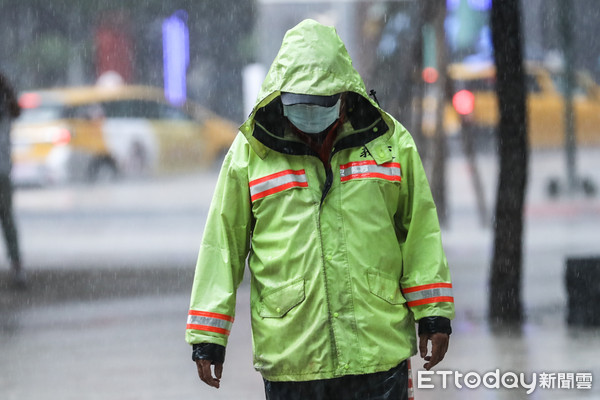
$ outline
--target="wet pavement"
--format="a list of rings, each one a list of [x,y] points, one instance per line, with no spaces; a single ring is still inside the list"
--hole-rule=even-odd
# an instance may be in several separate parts
[[[28,189],[17,192],[17,211],[31,284],[28,290],[20,292],[9,287],[6,270],[0,271],[0,399],[264,399],[261,378],[252,368],[249,312],[249,286],[243,282],[238,297],[238,310],[228,349],[221,390],[210,389],[199,381],[183,336],[195,256],[216,174],[211,172],[179,178],[95,188]],[[563,153],[549,151],[532,153],[526,215],[523,297],[527,320],[520,332],[490,328],[485,320],[488,273],[492,251],[492,231],[479,224],[468,164],[460,157],[451,157],[447,169],[451,222],[443,231],[444,243],[451,268],[457,312],[450,350],[437,371],[452,371],[443,390],[441,374],[431,376],[435,389],[416,389],[416,399],[600,399],[600,330],[567,327],[565,321],[567,296],[563,280],[566,257],[600,255],[600,200],[579,195],[563,196],[553,200],[545,195],[545,185],[550,177],[565,178]],[[464,388],[458,389],[454,379],[461,373],[474,377],[498,370],[499,376],[508,372],[525,375],[526,384],[535,372],[538,384],[543,373],[554,374],[554,389],[536,388],[530,397],[521,389],[470,388],[458,378]],[[600,148],[579,151],[579,170],[600,185]],[[480,156],[478,162],[483,176],[488,208],[492,210],[497,174],[493,157]],[[576,378],[586,379],[588,372],[593,376],[592,388],[588,390]],[[422,361],[413,357],[413,375],[416,382]]]

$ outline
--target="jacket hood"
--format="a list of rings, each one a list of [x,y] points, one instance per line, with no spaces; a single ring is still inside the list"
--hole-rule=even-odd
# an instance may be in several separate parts
[[[350,57],[344,44],[333,27],[324,26],[313,20],[305,20],[287,32],[284,38],[280,49],[263,83],[258,99],[264,99],[277,92],[287,92],[328,96],[347,91],[357,92],[366,96],[366,90],[362,80],[358,73],[354,68]]]
[[[261,149],[257,141],[268,147],[275,147],[268,144],[284,136],[284,128],[287,124],[283,119],[280,96],[282,92],[327,96],[343,93],[349,93],[350,109],[354,109],[357,115],[360,114],[360,123],[355,120],[352,124],[355,129],[360,129],[370,125],[382,116],[383,112],[376,103],[369,98],[362,79],[354,67],[344,44],[333,27],[323,25],[313,20],[307,19],[285,33],[281,47],[264,80],[252,112],[240,129],[257,153],[263,157],[267,150]]]

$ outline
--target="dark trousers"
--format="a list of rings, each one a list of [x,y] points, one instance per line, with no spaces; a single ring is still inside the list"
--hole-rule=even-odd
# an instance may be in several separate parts
[[[0,215],[7,251],[10,258],[13,263],[20,263],[20,257],[17,232],[12,209],[12,185],[9,176],[0,174]]]
[[[267,400],[385,400],[408,400],[408,373],[407,362],[403,361],[396,367],[388,371],[362,375],[350,375],[331,379],[300,382],[280,382],[264,381]]]

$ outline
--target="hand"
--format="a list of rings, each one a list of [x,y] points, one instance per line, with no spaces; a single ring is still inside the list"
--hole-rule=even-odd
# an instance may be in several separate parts
[[[419,344],[420,356],[429,362],[424,364],[424,369],[429,370],[442,361],[448,349],[449,343],[449,335],[445,333],[435,333],[431,334],[423,334],[419,335]],[[428,341],[432,342],[431,356],[427,355],[428,351]]]
[[[222,375],[223,367],[223,363],[214,363],[214,378],[211,369],[212,360],[196,360],[197,369],[200,379],[208,385],[212,387],[219,388],[220,386],[220,380]]]

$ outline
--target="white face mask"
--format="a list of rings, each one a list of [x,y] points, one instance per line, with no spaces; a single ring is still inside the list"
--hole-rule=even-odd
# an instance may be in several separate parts
[[[330,107],[326,107],[310,104],[305,104],[283,105],[284,116],[288,118],[291,123],[301,131],[310,134],[314,134],[322,132],[331,125],[339,118],[341,100],[339,98],[335,105]]]

